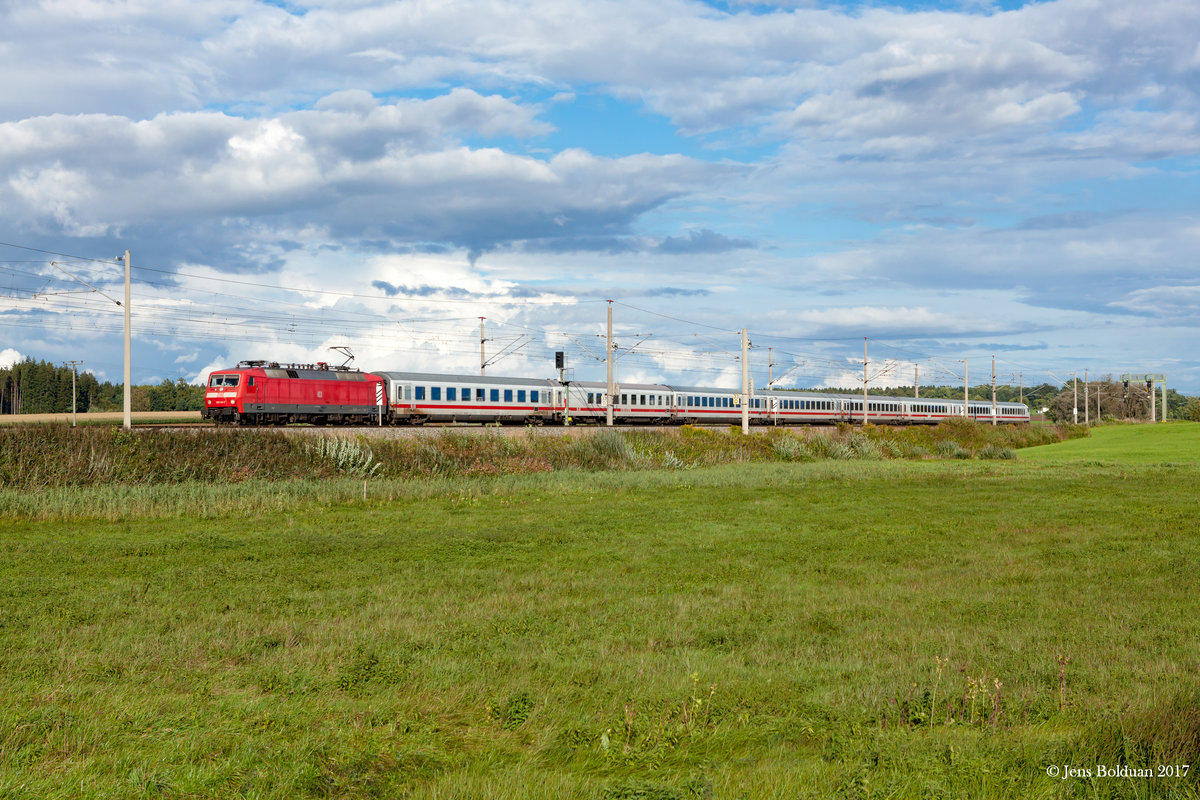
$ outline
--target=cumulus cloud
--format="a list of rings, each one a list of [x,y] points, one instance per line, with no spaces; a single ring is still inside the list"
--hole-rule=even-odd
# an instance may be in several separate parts
[[[340,96],[324,107],[263,119],[242,119],[218,112],[164,114],[143,122],[108,116],[48,116],[0,124],[0,197],[20,224],[82,238],[143,226],[227,221],[231,237],[247,235],[247,219],[279,229],[300,228],[318,219],[327,236],[352,238],[381,237],[403,243],[444,242],[481,250],[518,239],[565,239],[627,232],[638,215],[709,182],[732,169],[679,156],[638,155],[604,159],[579,150],[566,150],[544,159],[456,143],[456,132],[526,133],[539,129],[532,112],[506,99],[459,89],[428,100],[382,105],[361,96]]]
[[[1007,11],[973,0],[915,11],[891,4],[638,2],[561,3],[542,0],[453,0],[430,4],[327,0],[284,4],[239,0],[110,3],[77,1],[0,5],[7,43],[0,56],[10,86],[0,99],[0,198],[12,236],[51,251],[115,253],[134,242],[136,264],[193,271],[205,280],[158,274],[166,287],[142,287],[164,335],[183,335],[180,293],[238,273],[309,292],[292,294],[246,286],[237,291],[261,304],[282,296],[300,308],[294,326],[271,328],[231,302],[229,331],[303,359],[340,340],[318,325],[306,335],[304,314],[325,313],[372,320],[358,332],[370,350],[388,358],[386,314],[440,314],[458,302],[478,302],[468,312],[544,332],[597,321],[595,309],[572,305],[517,311],[514,301],[565,302],[582,295],[643,298],[679,318],[670,301],[688,297],[687,312],[729,327],[782,315],[777,332],[938,335],[1001,337],[1039,328],[1040,315],[1064,318],[1057,327],[1120,326],[1122,319],[1193,325],[1189,303],[1198,239],[1192,182],[1200,141],[1200,6],[1186,0],[1054,0]],[[410,354],[427,368],[477,358],[451,334],[435,329]],[[4,313],[26,313],[45,275],[32,268],[4,301]],[[612,125],[585,110],[594,95],[619,112]],[[25,353],[44,342],[31,336],[12,342]],[[217,362],[208,342],[191,363]],[[638,366],[649,377],[664,362]]]
[[[5,348],[0,351],[0,368],[8,368],[21,361],[25,358],[19,351],[11,348]]]

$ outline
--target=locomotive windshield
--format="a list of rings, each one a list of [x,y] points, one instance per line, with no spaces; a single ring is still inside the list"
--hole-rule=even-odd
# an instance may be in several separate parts
[[[214,374],[210,376],[209,387],[214,387],[229,386],[234,387],[239,384],[240,375],[236,374]]]

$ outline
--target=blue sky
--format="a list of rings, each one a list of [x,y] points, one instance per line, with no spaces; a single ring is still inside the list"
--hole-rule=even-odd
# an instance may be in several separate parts
[[[490,374],[551,374],[554,350],[565,350],[579,380],[598,378],[607,300],[613,300],[622,380],[731,384],[740,381],[736,330],[749,328],[755,383],[787,373],[784,385],[853,387],[867,338],[872,384],[958,383],[966,359],[975,384],[997,356],[1000,381],[1061,382],[1075,374],[1165,373],[1179,391],[1200,395],[1200,360],[1194,354],[1200,303],[1200,8],[1191,0],[871,3],[791,2],[505,2],[380,3],[362,0],[304,3],[64,0],[55,4],[2,6],[6,91],[0,100],[0,240],[0,287],[0,363],[18,358],[78,359],[104,379],[120,377],[120,272],[110,258],[128,248],[134,253],[135,380],[192,379],[241,359],[331,360],[330,346],[351,346],[363,368],[476,372],[480,316],[485,317]]]

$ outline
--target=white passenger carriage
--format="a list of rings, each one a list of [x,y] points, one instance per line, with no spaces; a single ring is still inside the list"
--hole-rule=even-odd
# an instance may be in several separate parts
[[[564,412],[564,389],[558,382],[544,379],[459,375],[430,373],[376,372],[385,380],[392,421],[419,424],[427,422],[495,422],[537,424],[561,420]]]
[[[377,372],[385,382],[390,422],[469,422],[522,424],[603,423],[607,416],[606,383],[593,381],[567,382],[546,379],[397,372]],[[617,384],[613,399],[613,419],[619,424],[738,424],[742,418],[741,391],[714,387],[676,386],[661,384]],[[752,390],[748,399],[750,424],[769,425],[863,423],[863,395],[771,390]],[[939,398],[905,398],[868,395],[866,421],[877,424],[934,424],[948,418],[964,416],[964,401]],[[997,403],[970,401],[966,415],[980,421],[1002,423],[1028,423],[1029,408],[1019,403]]]
[[[649,423],[670,424],[673,420],[672,388],[666,385],[652,384],[620,384],[615,387],[613,402],[614,423]],[[569,382],[569,415],[572,421],[578,423],[605,422],[607,415],[606,382]]]

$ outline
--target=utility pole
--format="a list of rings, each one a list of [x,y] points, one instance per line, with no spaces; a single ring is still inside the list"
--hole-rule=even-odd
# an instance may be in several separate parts
[[[612,328],[612,300],[608,300],[607,321],[607,364],[606,423],[609,427],[613,426],[613,395],[615,390],[613,381],[614,359],[614,350]]]
[[[773,381],[773,365],[772,348],[768,346],[768,381],[767,388],[768,390],[772,389]]]
[[[868,423],[868,366],[867,347],[868,337],[864,337],[864,356],[863,379],[863,409],[862,422],[864,426]]]
[[[1073,375],[1073,395],[1074,399],[1073,401],[1074,405],[1073,410],[1073,424],[1077,424],[1078,412],[1078,400],[1077,371]]]
[[[964,366],[964,417],[969,417],[969,398],[968,359],[964,358],[963,360]]]
[[[993,355],[992,360],[992,424],[994,427],[997,423],[997,413],[996,384],[995,359]]]
[[[76,414],[76,387],[77,367],[85,362],[76,360],[64,362],[64,366],[70,366],[72,370],[72,427],[77,427]]]
[[[750,390],[749,377],[748,348],[749,350],[748,330],[744,327],[741,332],[742,384],[741,406],[742,424],[742,431],[744,435],[749,433],[749,394]]]
[[[485,345],[486,340],[485,335],[485,329],[484,325],[486,317],[480,316],[480,375],[484,377],[486,364]]]
[[[1153,378],[1147,375],[1147,385],[1150,403],[1151,419],[1151,423],[1156,423],[1155,391]]]
[[[1090,386],[1088,374],[1088,370],[1085,368],[1085,425],[1090,426]]]
[[[131,417],[131,274],[131,254],[127,248],[124,252],[125,281],[124,288],[125,292],[124,299],[124,379],[123,402],[123,426],[125,430],[130,430],[132,426]]]
[[[1024,405],[1023,392],[1023,372],[1019,372],[1020,396],[1019,394],[1020,399],[1019,402]]]

